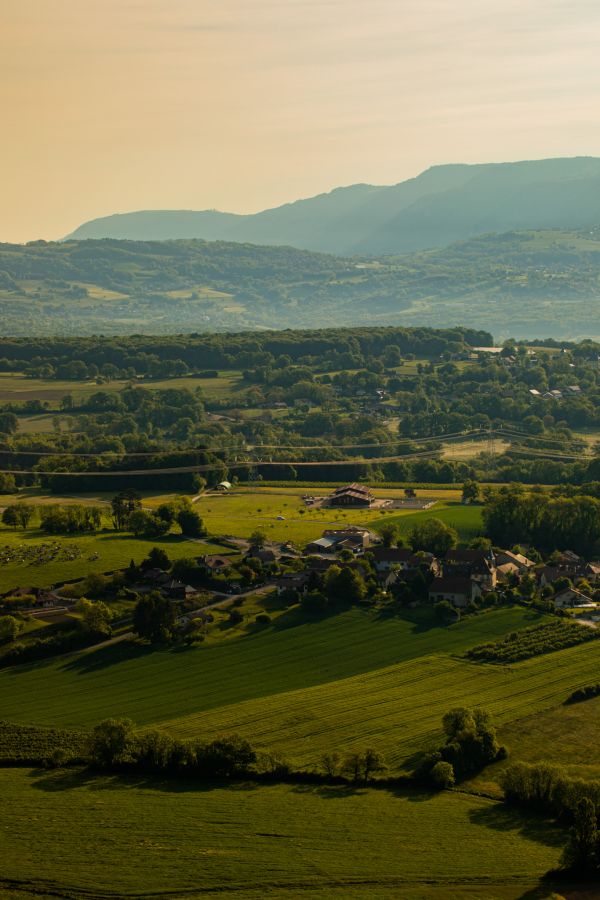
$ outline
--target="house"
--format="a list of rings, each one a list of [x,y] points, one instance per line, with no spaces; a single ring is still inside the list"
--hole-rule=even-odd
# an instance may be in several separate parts
[[[393,569],[398,569],[402,571],[415,571],[424,566],[438,574],[438,564],[436,559],[431,553],[418,553],[406,548],[384,548],[378,547],[372,551],[374,562],[374,567],[378,573],[389,571]]]
[[[396,570],[380,571],[376,575],[376,581],[381,590],[386,591],[399,581],[399,574]]]
[[[310,572],[285,573],[274,583],[279,596],[286,591],[295,591],[302,594],[306,593],[309,589],[311,578]]]
[[[188,600],[193,599],[198,596],[198,590],[190,585],[185,585],[177,579],[170,579],[168,583],[162,585],[161,589],[170,599],[177,600]]]
[[[214,575],[225,570],[230,566],[232,561],[230,557],[218,555],[204,555],[199,558],[199,567],[204,569],[209,574]]]
[[[370,547],[372,543],[376,542],[380,539],[367,529],[362,529],[356,526],[349,526],[342,529],[326,529],[321,537],[307,545],[304,553],[334,553],[342,549],[350,549],[354,552]]]
[[[482,595],[479,583],[469,578],[444,576],[435,578],[429,588],[429,600],[434,603],[443,600],[447,600],[456,607],[464,607],[471,601]]]
[[[447,551],[443,561],[443,576],[472,579],[489,588],[495,588],[497,581],[495,556],[491,550],[455,548]]]
[[[369,508],[373,502],[374,498],[370,490],[365,486],[355,482],[344,487],[336,489],[330,496],[328,502],[329,506],[337,507]]]
[[[525,573],[534,568],[536,563],[525,556],[521,554],[512,552],[507,550],[501,550],[494,553],[494,555],[498,569],[506,564],[508,564],[516,566],[520,573]]]
[[[158,586],[168,583],[171,577],[167,572],[159,568],[152,568],[154,569],[149,569],[144,572],[144,581],[149,582]]]
[[[256,547],[251,547],[248,552],[247,557],[259,560],[263,563],[268,564],[275,562],[277,560],[277,556],[273,549]]]
[[[497,566],[496,570],[497,580],[501,582],[506,582],[512,577],[520,578],[522,574],[522,570],[513,562],[506,562]]]
[[[556,608],[573,608],[577,607],[592,608],[596,608],[596,604],[587,596],[580,591],[574,588],[565,588],[557,593],[554,598],[554,604]]]

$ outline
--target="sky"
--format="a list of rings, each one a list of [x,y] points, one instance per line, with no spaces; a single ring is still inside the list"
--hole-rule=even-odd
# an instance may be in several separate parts
[[[249,213],[352,183],[392,184],[415,175],[431,165],[449,162],[483,162],[600,154],[600,3],[596,0],[0,0],[0,166],[0,241],[59,239],[89,218],[140,209],[217,209]]]

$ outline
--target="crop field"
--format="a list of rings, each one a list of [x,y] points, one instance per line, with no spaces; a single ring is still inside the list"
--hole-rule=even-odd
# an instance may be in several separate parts
[[[98,896],[109,898],[162,896],[196,898],[232,896],[246,900],[271,896],[281,898],[398,898],[409,900],[516,900],[534,890],[541,876],[557,864],[565,834],[539,818],[527,817],[496,802],[464,794],[446,792],[439,794],[299,786],[238,786],[226,788],[86,776],[75,771],[34,772],[22,769],[0,769],[3,845],[0,887],[13,892],[8,897],[68,896],[74,900]],[[535,897],[551,897],[551,886]]]
[[[60,399],[67,394],[72,395],[76,403],[80,403],[96,391],[118,391],[124,389],[131,382],[118,379],[98,385],[94,380],[76,381],[72,380],[64,381],[52,379],[30,378],[20,373],[1,373],[0,378],[0,402],[22,403],[28,400],[38,400],[49,403],[50,409],[58,408]],[[194,376],[154,380],[142,380],[136,383],[140,386],[155,390],[172,388],[193,390],[197,387],[201,388],[206,398],[222,399],[235,394],[243,387],[241,372],[237,371],[221,372],[217,378],[203,378]]]
[[[356,609],[341,614],[299,624],[294,610],[263,631],[236,640],[182,650],[153,650],[138,645],[120,644],[83,655],[0,671],[0,707],[4,719],[14,722],[69,726],[89,725],[111,715],[125,715],[142,725],[185,716],[238,703],[345,679],[423,656],[432,660],[441,652],[461,654],[469,647],[541,620],[538,615],[518,607],[489,612],[445,628],[432,626],[431,614],[426,610],[391,618]],[[469,666],[468,672],[477,672],[479,667]]]
[[[309,488],[303,487],[296,489],[240,489],[229,495],[205,495],[199,499],[197,507],[210,533],[217,535],[232,534],[246,538],[258,528],[265,531],[268,539],[278,541],[291,541],[301,546],[320,536],[325,528],[341,528],[347,525],[363,525],[376,530],[380,523],[393,521],[402,534],[407,534],[415,523],[434,517],[439,518],[456,528],[461,539],[467,541],[481,532],[481,507],[464,506],[455,500],[441,496],[430,510],[423,512],[413,510],[315,509],[304,506],[302,494],[310,492]],[[400,497],[404,493],[396,490],[376,491],[376,496]],[[418,492],[424,496],[433,496],[434,492],[424,491]],[[320,490],[323,496],[331,491]]]
[[[503,668],[471,664],[443,655],[426,656],[337,681],[197,713],[163,723],[166,730],[181,736],[216,732],[239,732],[261,746],[273,748],[290,758],[297,765],[315,765],[322,753],[331,749],[346,750],[372,744],[377,746],[394,766],[402,768],[422,747],[439,742],[441,717],[449,709],[456,706],[481,706],[489,710],[500,725],[560,704],[574,683],[588,683],[600,666],[600,648],[593,643]],[[600,749],[590,749],[590,762],[600,763]]]
[[[132,558],[137,564],[143,560],[154,545],[164,549],[172,559],[208,553],[223,553],[223,548],[209,542],[192,541],[173,534],[157,539],[135,538],[132,534],[112,532],[80,535],[48,535],[36,530],[22,531],[0,526],[0,594],[16,587],[27,587],[31,585],[46,587],[60,582],[83,577],[91,572],[107,572],[126,567]],[[49,559],[55,545],[59,550],[54,559]]]

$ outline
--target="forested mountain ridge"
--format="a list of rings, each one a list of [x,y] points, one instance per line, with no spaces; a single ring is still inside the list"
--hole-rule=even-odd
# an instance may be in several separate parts
[[[144,242],[109,240],[0,246],[0,314],[3,335],[166,333],[366,325],[420,325],[452,327],[459,323],[492,332],[496,338],[545,336],[567,339],[600,337],[600,228],[575,232],[553,231],[519,232],[483,236],[442,249],[374,260],[330,256],[288,248],[199,241]]]
[[[347,255],[403,253],[442,246],[488,232],[502,232],[515,229],[581,228],[600,223],[600,158],[580,157],[506,163],[471,165],[458,164],[434,166],[414,178],[392,186],[353,185],[246,216],[214,211],[142,211],[104,217],[83,224],[68,237],[72,239],[105,238],[143,240],[192,239],[221,240],[272,245],[289,245],[303,249]]]

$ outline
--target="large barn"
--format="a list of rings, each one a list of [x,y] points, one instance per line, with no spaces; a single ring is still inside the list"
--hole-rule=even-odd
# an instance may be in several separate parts
[[[374,498],[370,490],[366,487],[358,483],[353,483],[337,489],[330,495],[328,506],[342,507],[369,508],[373,502]]]

